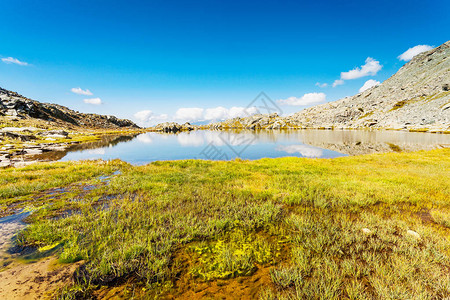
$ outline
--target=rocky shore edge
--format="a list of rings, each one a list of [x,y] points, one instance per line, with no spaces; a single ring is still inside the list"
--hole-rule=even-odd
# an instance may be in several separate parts
[[[70,141],[69,133],[63,130],[39,130],[38,128],[28,127],[8,127],[0,129],[0,141],[8,140],[12,142],[0,145],[0,167],[16,167],[25,166],[36,162],[36,160],[31,159],[36,155],[51,151],[64,151],[70,146],[81,143],[78,141]],[[64,142],[58,142],[58,140],[64,140]],[[17,141],[19,143],[13,143]]]

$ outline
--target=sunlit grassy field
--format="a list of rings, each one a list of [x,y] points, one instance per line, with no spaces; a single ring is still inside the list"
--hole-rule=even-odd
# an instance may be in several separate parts
[[[276,158],[251,161],[238,160],[226,162],[194,160],[156,162],[143,166],[131,166],[120,161],[64,162],[33,165],[25,168],[0,170],[0,205],[5,213],[17,207],[35,210],[29,219],[32,224],[17,236],[19,245],[48,249],[54,247],[62,264],[83,260],[84,264],[77,274],[74,285],[59,291],[59,298],[92,297],[102,287],[133,285],[133,296],[145,298],[207,297],[213,285],[216,292],[231,282],[239,288],[243,297],[266,299],[441,299],[450,296],[450,148],[425,152],[380,154],[330,159]],[[261,273],[263,285],[246,280]],[[204,290],[195,290],[195,284],[204,285]],[[99,176],[115,174],[106,179]],[[121,294],[127,298],[127,289]]]

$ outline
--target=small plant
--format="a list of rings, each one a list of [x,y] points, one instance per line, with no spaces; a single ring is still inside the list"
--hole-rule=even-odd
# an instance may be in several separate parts
[[[283,289],[285,289],[291,287],[295,287],[300,285],[302,281],[302,277],[301,273],[302,273],[298,268],[294,267],[284,267],[280,269],[273,269],[270,271],[270,275],[273,282],[278,286]]]
[[[198,260],[200,263],[191,270],[192,275],[204,279],[202,280],[223,279],[251,275],[257,268],[256,264],[266,264],[271,263],[277,258],[277,249],[279,252],[279,247],[272,245],[263,238],[252,233],[246,233],[240,230],[236,230],[229,235],[226,240],[221,239],[210,244],[202,244],[191,247],[192,251],[199,255]]]

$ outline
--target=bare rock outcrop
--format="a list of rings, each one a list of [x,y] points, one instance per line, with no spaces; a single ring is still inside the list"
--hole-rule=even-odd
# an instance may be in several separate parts
[[[166,123],[161,123],[157,125],[152,128],[153,131],[157,131],[169,133],[176,133],[182,131],[189,131],[193,130],[198,129],[197,126],[191,125],[191,124],[187,122],[183,124],[179,124],[175,122],[164,122]]]
[[[363,128],[376,129],[387,129],[448,132],[450,128],[450,40],[435,49],[419,54],[406,64],[395,74],[378,86],[373,87],[352,97],[347,97],[334,102],[330,102],[305,109],[291,116],[283,117],[272,115],[257,115],[245,118],[238,118],[208,125],[210,129],[231,128],[269,129],[309,128],[332,129],[359,129]]]
[[[49,122],[56,127],[64,127],[73,128],[77,127],[103,129],[135,128],[139,128],[136,124],[129,120],[124,119],[120,119],[114,116],[93,114],[80,113],[63,106],[55,104],[42,103],[25,97],[17,93],[0,88],[0,116],[8,116],[20,119],[27,119],[31,118],[38,119]]]

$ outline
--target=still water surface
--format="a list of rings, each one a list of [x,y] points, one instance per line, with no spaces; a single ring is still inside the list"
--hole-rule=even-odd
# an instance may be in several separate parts
[[[77,145],[64,152],[54,153],[46,159],[59,160],[110,159],[118,158],[135,165],[139,165],[158,160],[201,159],[224,160],[237,158],[248,159],[270,158],[290,156],[313,158],[330,158],[342,156],[372,153],[425,150],[450,146],[450,135],[393,131],[355,131],[301,130],[265,130],[257,132],[253,131],[206,131],[198,131],[184,132],[177,134],[146,133],[135,136],[106,137],[100,141],[87,144]]]

